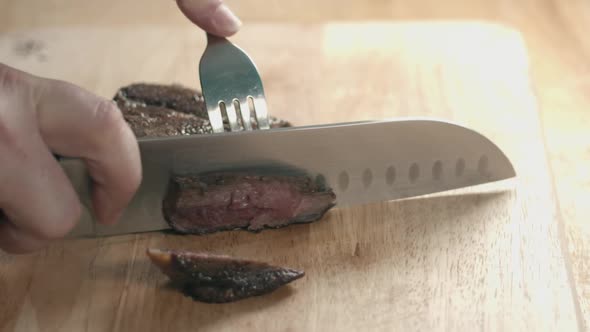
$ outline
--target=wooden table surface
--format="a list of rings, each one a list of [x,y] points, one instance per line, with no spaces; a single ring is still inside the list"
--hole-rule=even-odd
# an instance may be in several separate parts
[[[585,330],[590,322],[590,274],[586,259],[589,255],[587,248],[590,237],[588,194],[590,133],[587,129],[590,117],[587,111],[590,101],[590,66],[588,58],[590,43],[584,36],[584,32],[590,31],[590,4],[586,1],[573,1],[563,2],[555,0],[531,1],[448,1],[443,4],[435,1],[322,1],[319,5],[312,1],[227,1],[246,24],[265,21],[286,22],[321,22],[333,20],[367,20],[420,21],[446,19],[465,20],[481,20],[507,24],[522,32],[527,45],[531,63],[531,77],[537,94],[539,115],[542,123],[542,143],[549,159],[550,171],[556,203],[557,236],[565,264],[567,287],[562,292],[571,292],[574,297],[573,309],[579,330]],[[81,3],[73,1],[2,0],[0,15],[0,31],[59,26],[95,26],[110,27],[141,23],[164,24],[168,26],[187,26],[187,22],[170,1],[151,0],[148,5],[143,1],[136,0],[124,2]]]

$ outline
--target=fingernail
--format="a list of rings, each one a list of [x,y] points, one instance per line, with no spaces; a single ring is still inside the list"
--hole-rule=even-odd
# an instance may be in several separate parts
[[[242,24],[241,20],[224,4],[220,4],[211,17],[211,23],[216,30],[221,34],[225,36],[232,35],[238,31]]]
[[[110,214],[108,219],[104,221],[107,223],[105,224],[111,225],[115,224],[119,222],[123,214],[123,212],[122,211],[118,211],[118,212]]]
[[[123,211],[117,208],[117,204],[114,203],[111,198],[101,187],[96,189],[96,192],[94,198],[94,207],[96,215],[100,223],[108,225],[116,224],[118,220],[122,217]]]
[[[123,211],[119,210],[114,210],[110,209],[103,215],[102,222],[106,225],[112,225],[116,224],[120,220],[123,215]]]
[[[109,201],[109,209],[104,213],[103,218],[103,223],[108,225],[112,225],[117,223],[121,218],[123,214],[123,211],[114,207],[116,206],[113,201]]]

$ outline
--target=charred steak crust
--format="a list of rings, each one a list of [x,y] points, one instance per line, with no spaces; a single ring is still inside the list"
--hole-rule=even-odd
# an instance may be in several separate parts
[[[148,249],[147,254],[151,260],[163,273],[167,275],[171,282],[181,289],[184,294],[194,300],[209,303],[223,303],[232,302],[255,296],[267,294],[291,282],[304,276],[304,272],[288,268],[272,266],[266,263],[231,257],[223,255],[218,255],[180,250],[158,249]]]
[[[177,84],[165,85],[141,83],[137,83],[126,86],[120,89],[114,99],[123,99],[138,102],[148,106],[159,107],[197,116],[203,119],[208,119],[207,113],[202,94],[195,90],[187,88]]]
[[[229,173],[213,173],[201,176],[176,176],[171,178],[166,197],[163,203],[163,213],[170,226],[178,232],[199,235],[226,230],[244,229],[255,233],[267,228],[279,228],[298,223],[309,223],[321,219],[328,210],[334,206],[336,197],[333,191],[318,184],[309,177],[297,176],[275,176]]]
[[[126,121],[133,131],[136,137],[160,137],[184,135],[208,134],[212,132],[202,94],[198,91],[176,84],[168,85],[144,83],[136,83],[121,87],[113,98],[122,112]],[[291,123],[271,116],[269,119],[271,127],[290,127]],[[229,125],[226,119],[225,124],[228,129]]]

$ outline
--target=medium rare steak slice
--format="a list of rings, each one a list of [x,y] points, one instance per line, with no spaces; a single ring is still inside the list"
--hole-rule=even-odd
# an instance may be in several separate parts
[[[250,174],[214,173],[201,176],[177,176],[172,178],[163,206],[164,216],[172,228],[182,233],[205,234],[223,230],[244,229],[255,232],[267,228],[278,228],[297,223],[308,223],[321,219],[326,212],[335,205],[335,195],[332,190],[324,188],[306,176],[271,176]]]
[[[189,296],[194,300],[209,303],[226,303],[244,299],[250,297],[268,294],[289,283],[304,276],[304,272],[288,268],[277,267],[264,263],[221,255],[217,255],[179,250],[155,249],[148,249],[147,254],[151,260],[162,272],[168,276],[172,283],[179,287],[185,295]]]
[[[242,173],[238,174],[224,173],[204,175],[200,174],[179,176],[173,176],[170,180],[168,192],[163,201],[163,213],[167,221],[174,230],[182,233],[203,234],[226,230],[245,229],[252,231],[259,231],[265,228],[277,228],[296,223],[308,223],[321,219],[326,212],[335,205],[335,195],[333,191],[317,184],[306,176],[260,175],[257,169],[253,169],[251,173]],[[160,137],[186,135],[208,134],[212,132],[203,98],[200,92],[178,85],[167,85],[138,83],[122,87],[116,94],[114,98],[128,123],[137,137]],[[290,127],[291,123],[270,116],[271,127]]]

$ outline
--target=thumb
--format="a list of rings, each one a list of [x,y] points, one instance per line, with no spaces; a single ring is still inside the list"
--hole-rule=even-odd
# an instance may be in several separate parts
[[[223,37],[228,37],[236,33],[239,29],[242,23],[234,13],[220,0],[176,0],[178,6],[182,13],[192,22],[207,32]]]

